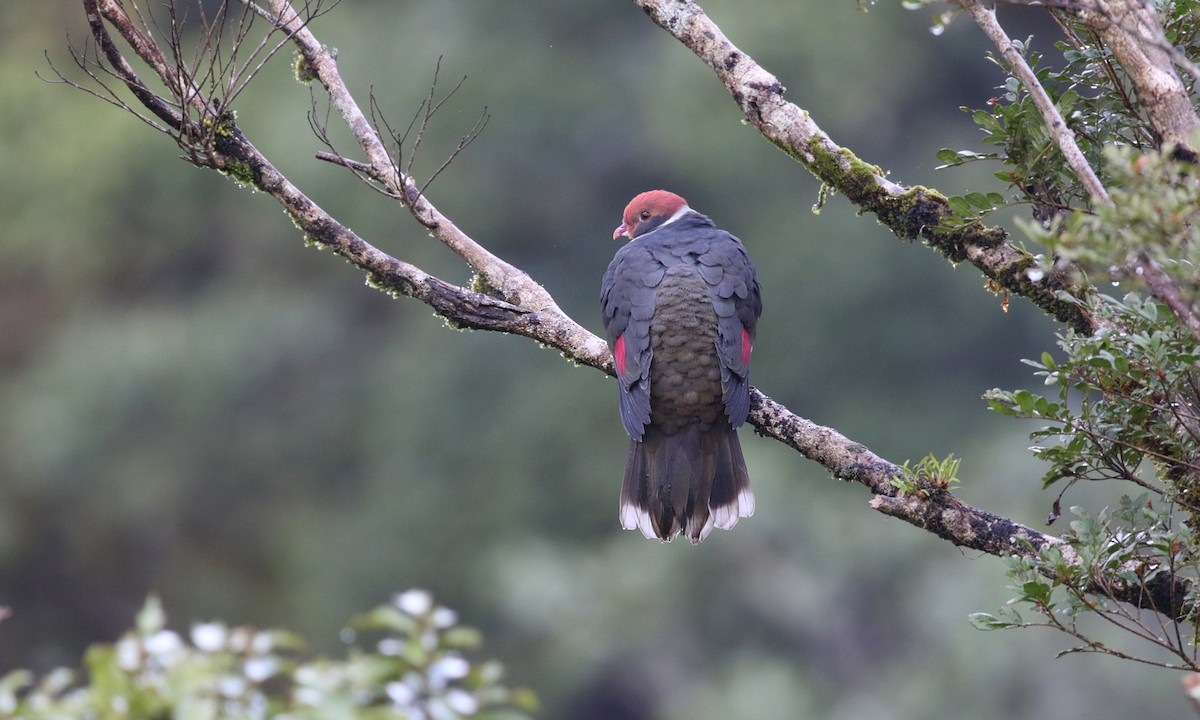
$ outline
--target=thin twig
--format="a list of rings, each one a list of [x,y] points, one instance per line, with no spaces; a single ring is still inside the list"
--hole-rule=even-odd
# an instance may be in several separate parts
[[[785,99],[786,90],[780,80],[736,46],[694,0],[632,0],[654,23],[680,41],[714,72],[749,124],[830,187],[837,190],[862,211],[873,214],[902,240],[920,239],[954,263],[970,262],[996,285],[1011,293],[1028,299],[1044,311],[1084,335],[1090,335],[1099,327],[1085,300],[1093,292],[1056,268],[1049,272],[1032,274],[1027,271],[1039,262],[1033,255],[1009,242],[1006,229],[977,222],[957,225],[945,195],[920,185],[905,186],[887,177],[887,173],[841,146],[819,127],[811,112]]]
[[[269,0],[273,11],[290,32],[303,59],[314,72],[374,169],[373,177],[386,178],[385,186],[392,192],[405,197],[411,214],[437,238],[467,262],[486,286],[507,302],[520,307],[561,312],[550,294],[523,271],[501,259],[476,242],[423,196],[412,177],[397,171],[385,144],[376,132],[347,87],[338,70],[335,58],[321,45],[308,27],[301,26],[295,11],[286,0]]]
[[[69,52],[77,67],[90,78],[103,93],[67,77],[53,64],[48,52],[44,54],[48,64],[56,79],[43,77],[35,71],[35,76],[45,82],[55,84],[64,84],[72,88],[83,92],[108,104],[128,112],[157,131],[169,135],[172,130],[125,102],[109,84],[98,73],[121,80],[97,60],[88,59],[87,54],[90,45],[85,42],[85,47],[80,49],[73,44],[69,45]]]
[[[1033,71],[998,22],[994,8],[985,7],[977,0],[960,0],[960,4],[969,11],[975,21],[995,44],[1042,114],[1047,129],[1075,174],[1096,202],[1111,204],[1110,198],[1075,142],[1074,137]],[[1184,298],[1173,278],[1166,273],[1143,251],[1131,255],[1126,264],[1132,272],[1145,281],[1152,294],[1167,305],[1177,318],[1200,341],[1200,316]]]
[[[1172,277],[1168,274],[1144,251],[1133,253],[1126,263],[1137,276],[1143,280],[1153,295],[1164,303],[1197,340],[1200,340],[1200,316],[1188,301],[1183,298],[1182,292]]]
[[[977,0],[960,0],[961,6],[968,11],[977,24],[995,45],[1042,115],[1045,126],[1070,167],[1095,202],[1109,203],[1109,195],[1076,143],[1074,136],[1051,99],[1020,51],[998,22],[994,8],[984,6]]]
[[[522,271],[496,259],[423,198],[413,206],[414,216],[484,275],[485,283],[500,283],[499,297],[452,285],[374,247],[302,193],[233,125],[206,157],[194,160],[230,172],[276,199],[309,240],[331,249],[368,274],[372,285],[389,293],[417,298],[458,326],[510,333],[527,337],[561,350],[568,359],[614,374],[613,360],[605,342],[576,323],[558,308],[551,297]],[[814,424],[752,387],[749,421],[765,436],[779,440],[828,469],[837,478],[862,484],[875,496],[871,506],[958,545],[1003,557],[1014,555],[1035,556],[1053,546],[1067,563],[1078,565],[1085,561],[1063,540],[970,505],[944,490],[925,497],[899,496],[893,482],[900,468],[834,429]],[[396,176],[385,148],[343,83],[332,58],[300,22],[286,1],[272,0],[277,13],[333,99],[333,103],[360,142],[368,161],[357,163],[335,154],[334,161],[379,181],[385,187],[407,193],[414,188],[411,178]],[[1186,617],[1192,609],[1184,599],[1190,597],[1194,581],[1186,577],[1160,574],[1138,583],[1121,580],[1154,570],[1153,564],[1135,560],[1123,564],[1118,575],[1102,586],[1098,578],[1094,591],[1107,590],[1114,599],[1161,612],[1174,619]],[[122,14],[96,14],[92,30],[113,66],[129,67],[112,40],[103,20],[121,22]],[[167,68],[159,50],[123,36],[140,58],[158,69]],[[162,103],[160,98],[134,93],[142,103]],[[202,94],[195,98],[196,106],[205,107],[213,101]],[[98,0],[82,0],[91,11]],[[105,10],[116,13],[111,2]]]
[[[443,173],[458,156],[464,150],[479,136],[486,127],[490,117],[485,107],[472,129],[460,138],[455,147],[439,167],[435,170],[421,187],[420,194],[424,195],[433,182]]]

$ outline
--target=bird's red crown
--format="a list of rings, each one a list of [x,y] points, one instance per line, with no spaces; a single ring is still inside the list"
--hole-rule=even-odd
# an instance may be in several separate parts
[[[658,218],[669,218],[688,205],[687,201],[677,194],[664,190],[650,190],[637,195],[629,202],[624,211],[622,223],[613,233],[614,239],[625,235],[631,239],[640,234],[639,229],[649,221]]]

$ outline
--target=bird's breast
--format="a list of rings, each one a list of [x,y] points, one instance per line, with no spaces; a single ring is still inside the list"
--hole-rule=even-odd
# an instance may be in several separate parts
[[[683,265],[668,268],[656,291],[655,310],[651,321],[650,338],[653,355],[650,371],[651,422],[667,434],[673,434],[687,425],[696,424],[706,428],[721,417],[722,404],[721,371],[716,349],[718,320],[706,283],[695,266]]]

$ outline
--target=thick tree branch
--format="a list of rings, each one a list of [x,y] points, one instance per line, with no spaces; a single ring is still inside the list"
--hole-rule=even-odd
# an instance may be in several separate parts
[[[1033,556],[1055,546],[1069,564],[1079,566],[1084,562],[1071,546],[1061,539],[967,504],[948,491],[934,487],[925,488],[923,493],[902,495],[891,482],[900,472],[898,466],[873,453],[869,448],[846,437],[834,429],[818,425],[797,415],[755,389],[752,393],[749,421],[765,436],[774,438],[792,447],[809,459],[821,464],[837,478],[862,484],[874,494],[871,507],[885,514],[902,520],[957,545],[1000,557]],[[1152,582],[1141,584],[1123,582],[1114,577],[1096,576],[1089,590],[1141,608],[1153,610],[1175,620],[1185,617],[1190,609],[1185,600],[1192,586],[1190,579],[1165,573],[1154,576],[1152,563],[1130,561],[1120,571],[1131,571],[1134,577],[1156,577]]]
[[[959,4],[967,10],[978,25],[997,47],[1015,75],[1034,101],[1053,140],[1095,203],[1109,205],[1112,201],[1080,150],[1071,132],[1030,66],[998,22],[994,7],[985,7],[977,0],[959,0]],[[1112,9],[1099,3],[1082,3],[1068,8],[1084,18],[1091,17],[1094,26],[1096,17],[1104,16],[1109,40],[1116,37],[1122,45],[1128,45],[1132,36],[1136,33],[1142,42],[1135,42],[1136,51],[1127,49],[1117,56],[1130,59],[1143,81],[1135,83],[1143,93],[1174,97],[1174,90],[1162,91],[1164,84],[1170,86],[1160,75],[1161,68],[1147,64],[1152,53],[1146,50],[1152,37],[1165,43],[1162,32],[1152,14],[1146,14],[1143,8],[1128,8],[1116,2],[1120,16],[1114,15]],[[1184,298],[1175,281],[1144,252],[1130,254],[1125,263],[1130,272],[1144,281],[1153,295],[1165,304],[1194,337],[1200,340],[1200,317]],[[1163,110],[1162,126],[1175,128],[1180,132],[1188,131],[1186,116],[1196,117],[1188,100],[1185,114],[1173,109]],[[1180,93],[1187,97],[1183,87],[1174,77]],[[1175,103],[1164,101],[1166,109]],[[1163,57],[1155,56],[1161,65]],[[1170,61],[1164,65],[1170,70]]]
[[[1175,71],[1176,64],[1200,81],[1200,69],[1169,42],[1155,14],[1156,4],[1140,0],[999,0],[1007,4],[1034,5],[1061,10],[1095,30],[1124,68],[1136,90],[1139,98],[1161,140],[1187,149],[1194,162],[1195,154],[1189,143],[1189,135],[1200,126],[1200,121],[1186,89]]]
[[[185,158],[197,166],[217,169],[274,197],[309,240],[329,248],[368,274],[370,284],[385,291],[421,300],[456,326],[518,334],[558,349],[569,359],[614,374],[613,364],[606,343],[562,313],[547,294],[520,289],[500,298],[452,285],[377,249],[314,203],[284,176],[248,140],[227,113],[209,127],[204,151]],[[814,424],[754,389],[749,420],[762,435],[780,440],[828,469],[835,477],[864,484],[875,496],[871,507],[901,519],[953,543],[998,556],[1030,555],[1056,545],[1071,562],[1082,562],[1062,540],[966,504],[945,490],[927,487],[927,492],[901,496],[892,483],[900,468],[832,429]],[[1097,591],[1177,619],[1188,612],[1183,600],[1191,587],[1191,580],[1162,572],[1148,585],[1112,587],[1112,578],[1098,578]],[[333,67],[333,61],[305,28],[285,24],[332,93],[338,93],[348,122],[359,122],[353,102]],[[412,187],[411,179],[400,175],[390,160],[376,160],[382,144],[377,137],[361,140],[370,162],[346,161],[345,165],[405,192]],[[476,253],[477,244],[421,198],[405,197],[421,210],[414,213],[425,226],[443,234],[480,262],[492,262]],[[98,43],[114,50],[109,58],[115,67],[129,68],[100,18],[116,26],[123,16],[116,1],[103,4],[92,27]],[[497,260],[487,281],[508,288],[523,288],[532,281],[522,272]],[[144,61],[153,64],[162,52],[131,43],[132,50]],[[149,106],[162,98],[144,97],[135,75],[121,71],[122,77],[131,77],[135,96]],[[290,17],[286,3],[277,3],[282,17]],[[886,188],[891,185],[880,174],[873,181]],[[86,8],[96,8],[95,0],[82,0]],[[210,102],[201,95],[196,102]]]
[[[734,45],[694,0],[634,0],[658,25],[678,39],[713,70],[750,123],[770,141],[794,158],[824,183],[845,195],[852,203],[873,214],[901,239],[922,239],[953,262],[969,261],[1003,289],[1028,299],[1060,321],[1087,335],[1097,328],[1085,305],[1064,300],[1063,293],[1081,299],[1088,291],[1076,286],[1063,272],[1038,272],[1036,258],[1007,241],[1007,232],[1001,227],[986,227],[977,222],[948,230],[942,226],[954,218],[943,194],[921,186],[906,187],[888,180],[883,170],[856,157],[849,149],[837,145],[815,122],[807,111],[783,99],[784,89],[779,80]]]
[[[181,113],[149,89],[138,77],[108,33],[103,23],[107,20],[143,60],[160,74],[169,77],[173,69],[168,67],[165,59],[152,42],[148,42],[138,31],[119,3],[108,0],[99,0],[104,10],[103,17],[97,0],[84,0],[83,3],[91,31],[114,74],[120,78],[135,97],[149,110],[176,131],[182,131],[185,124]]]
[[[1136,0],[1083,0],[1071,4],[1068,11],[1097,31],[1127,73],[1137,92],[1138,98],[1163,142],[1167,144],[1189,147],[1191,133],[1200,127],[1200,122],[1187,91],[1174,68],[1172,53],[1163,48],[1169,47],[1156,16],[1155,4]]]

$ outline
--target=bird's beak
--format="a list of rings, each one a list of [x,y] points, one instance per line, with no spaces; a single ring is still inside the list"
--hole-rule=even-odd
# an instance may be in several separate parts
[[[623,236],[627,236],[628,232],[628,229],[625,223],[623,223],[614,230],[613,235],[614,240]]]

